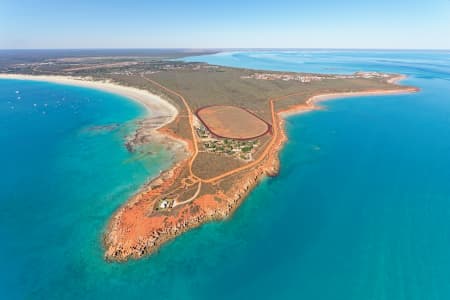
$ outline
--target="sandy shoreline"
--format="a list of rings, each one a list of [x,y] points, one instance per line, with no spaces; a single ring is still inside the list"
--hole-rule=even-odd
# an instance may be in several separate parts
[[[159,96],[151,93],[146,90],[121,85],[108,81],[95,81],[87,77],[74,77],[66,76],[44,75],[6,74],[0,74],[0,79],[8,79],[38,81],[89,88],[107,92],[121,96],[140,105],[146,109],[147,114],[144,119],[139,120],[136,131],[131,135],[126,138],[125,144],[129,151],[133,151],[134,147],[142,144],[151,143],[164,144],[174,155],[174,164],[181,160],[186,156],[188,151],[186,142],[173,136],[166,134],[163,127],[175,120],[178,115],[178,110],[170,103]]]
[[[278,154],[287,140],[284,124],[285,118],[291,115],[322,109],[317,103],[322,101],[361,96],[373,96],[417,92],[418,88],[408,87],[398,87],[390,90],[367,90],[363,92],[332,93],[313,95],[305,103],[291,107],[283,111],[274,111],[273,126],[277,127],[279,133],[274,138],[263,161],[247,172],[246,176],[236,181],[228,190],[217,193],[201,195],[192,202],[202,209],[191,211],[189,206],[182,205],[176,208],[177,214],[173,216],[167,216],[162,214],[149,217],[148,212],[153,210],[156,197],[167,191],[179,177],[188,162],[189,152],[189,141],[184,141],[165,129],[151,131],[147,129],[155,129],[142,124],[132,140],[138,143],[154,142],[162,143],[164,139],[176,140],[177,147],[168,150],[183,154],[176,158],[173,165],[143,186],[114,213],[109,221],[104,234],[103,242],[105,249],[105,258],[109,261],[125,261],[131,258],[136,259],[153,253],[166,242],[191,229],[213,220],[222,220],[231,216],[257,184],[266,176],[277,176],[280,166]],[[98,82],[83,78],[55,76],[9,75],[0,74],[0,78],[46,81],[92,88],[119,94],[142,104],[149,110],[151,116],[166,116],[157,129],[173,121],[178,116],[178,112],[171,104],[147,91],[106,82]],[[395,84],[406,77],[399,76],[390,79],[390,83]],[[148,139],[149,133],[154,138]]]
[[[318,103],[330,100],[336,100],[346,98],[358,97],[367,96],[378,96],[391,95],[406,94],[420,91],[418,88],[408,87],[403,88],[395,90],[374,90],[358,92],[334,93],[321,94],[310,97],[306,102],[306,104],[297,105],[283,111],[277,113],[283,118],[285,118],[302,113],[304,113],[322,108],[318,105]],[[407,77],[403,75],[390,79],[388,82],[394,84],[398,84],[402,80]]]
[[[151,93],[149,91],[117,84],[107,81],[95,81],[91,79],[83,77],[58,76],[52,75],[36,75],[14,74],[0,74],[0,79],[6,79],[27,80],[48,82],[66,85],[71,85],[96,89],[120,95],[132,100],[144,106],[152,117],[156,117],[163,116],[168,118],[156,128],[159,128],[173,121],[178,114],[178,110],[170,103],[159,96]],[[320,108],[317,103],[330,100],[363,96],[379,96],[393,94],[402,94],[406,93],[417,92],[418,88],[406,88],[397,90],[377,90],[361,92],[333,93],[315,95],[309,98],[306,103],[294,106],[277,114],[284,118],[294,115],[318,109]],[[397,84],[407,76],[400,75],[388,80],[388,83]]]
[[[149,215],[149,211],[154,212],[154,208],[158,195],[164,194],[180,176],[182,169],[187,166],[188,160],[183,161],[163,173],[159,177],[149,184],[148,188],[137,194],[124,204],[112,217],[104,237],[105,259],[109,261],[121,262],[131,259],[136,259],[155,253],[163,244],[188,231],[210,221],[228,219],[246,198],[246,197],[265,176],[275,176],[279,173],[280,163],[278,154],[287,140],[284,126],[285,122],[285,114],[276,111],[273,126],[278,129],[279,134],[275,136],[262,161],[254,167],[246,171],[245,176],[239,178],[226,190],[208,192],[191,201],[193,206],[177,206],[173,211],[173,215],[168,215],[156,212]],[[321,108],[314,103],[331,99],[358,96],[363,96],[414,92],[419,89],[407,87],[397,87],[396,89],[386,90],[371,90],[355,93],[332,93],[319,95],[309,98],[307,103],[288,109],[290,115]],[[192,207],[197,207],[198,209],[191,210]]]
[[[173,121],[178,114],[178,110],[171,104],[157,95],[152,94],[148,91],[131,87],[124,86],[106,81],[95,81],[88,78],[63,76],[42,75],[0,74],[0,79],[8,79],[25,80],[49,82],[59,84],[76,86],[90,88],[108,92],[111,93],[120,95],[136,102],[145,107],[151,117],[158,117],[162,116],[167,117],[165,121],[161,123],[158,127],[161,127]]]

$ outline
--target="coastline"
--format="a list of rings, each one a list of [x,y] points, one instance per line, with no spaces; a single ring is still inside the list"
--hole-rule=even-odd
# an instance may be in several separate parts
[[[143,256],[152,254],[168,241],[183,233],[201,225],[209,221],[229,218],[251,192],[265,176],[275,176],[279,173],[280,164],[278,155],[287,139],[284,125],[286,117],[322,108],[317,103],[328,100],[361,96],[372,96],[418,92],[417,88],[406,87],[397,89],[385,90],[369,90],[361,92],[330,93],[313,95],[303,104],[291,107],[282,111],[275,111],[275,117],[272,125],[277,128],[278,133],[264,155],[265,159],[242,177],[238,177],[228,191],[224,191],[218,194],[205,194],[192,201],[206,209],[187,218],[181,220],[161,216],[150,220],[146,213],[152,205],[148,200],[162,191],[177,179],[184,165],[188,163],[190,155],[189,141],[185,141],[165,130],[163,126],[172,122],[178,117],[178,111],[171,104],[147,91],[106,82],[93,81],[86,78],[58,76],[6,75],[0,74],[0,78],[42,81],[73,85],[102,90],[124,96],[145,106],[152,116],[160,117],[170,112],[170,118],[166,118],[156,127],[147,127],[143,121],[133,140],[142,143],[151,141],[156,142],[163,142],[167,140],[176,141],[177,145],[183,145],[184,156],[177,157],[172,166],[157,176],[148,180],[133,196],[121,205],[108,221],[103,240],[105,251],[105,258],[109,261],[125,261],[131,258],[137,259]],[[390,83],[396,84],[406,76],[399,76],[391,79]],[[187,213],[187,207],[180,206],[177,210]],[[214,197],[222,199],[222,204],[218,204]]]
[[[154,143],[165,144],[174,155],[175,161],[173,165],[186,156],[189,151],[186,142],[165,132],[163,127],[172,122],[176,119],[179,113],[176,107],[161,97],[146,90],[136,88],[117,84],[111,81],[96,81],[89,77],[76,77],[57,75],[38,75],[16,74],[0,74],[0,79],[23,80],[46,82],[64,85],[74,86],[93,89],[121,96],[142,106],[146,110],[146,114],[143,119],[138,119],[136,131],[126,139],[125,144],[129,151],[133,151],[135,146],[147,143]]]
[[[200,196],[191,202],[193,206],[202,208],[193,211],[187,206],[181,206],[174,208],[174,215],[162,213],[149,217],[147,212],[152,210],[154,203],[152,199],[165,191],[166,187],[170,187],[172,182],[176,181],[183,167],[188,164],[188,160],[181,161],[172,168],[166,171],[148,184],[147,189],[135,195],[117,211],[112,218],[104,238],[105,252],[105,257],[108,261],[123,262],[129,259],[138,259],[144,256],[151,255],[159,250],[163,245],[184,233],[198,227],[207,222],[224,220],[230,218],[247,196],[259,183],[266,176],[276,176],[280,168],[279,153],[287,139],[284,125],[285,119],[283,113],[278,111],[274,115],[273,124],[278,133],[264,155],[264,159],[243,175],[238,176],[228,190],[222,190],[215,193],[207,193]],[[404,93],[417,92],[417,88],[404,87],[393,90],[372,90],[355,93],[341,93],[316,95],[308,99],[308,103],[301,106],[301,111],[296,107],[286,110],[292,114],[321,108],[314,103],[321,101],[349,96],[378,95],[396,93]],[[399,76],[397,80],[404,78]]]
[[[168,118],[156,128],[159,128],[173,121],[178,114],[178,110],[171,104],[157,95],[153,94],[148,91],[132,87],[129,87],[117,84],[110,81],[96,81],[87,77],[75,77],[51,75],[36,75],[14,74],[0,74],[0,79],[26,80],[46,82],[95,89],[119,95],[132,100],[144,107],[151,118],[166,116]]]
[[[356,97],[373,96],[398,95],[412,93],[420,91],[420,89],[415,87],[406,87],[396,90],[371,90],[359,92],[330,93],[313,95],[305,102],[307,104],[295,105],[285,110],[279,111],[278,115],[285,118],[302,113],[305,113],[310,111],[322,109],[322,108],[318,103],[326,101],[344,99]],[[404,75],[399,75],[399,76],[389,79],[388,82],[395,85],[399,85],[400,81],[405,79],[408,77]]]

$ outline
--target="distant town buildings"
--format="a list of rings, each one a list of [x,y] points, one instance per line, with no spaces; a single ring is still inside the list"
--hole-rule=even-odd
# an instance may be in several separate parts
[[[243,79],[247,79],[268,80],[278,80],[289,81],[293,80],[298,81],[304,83],[308,83],[312,81],[322,80],[322,77],[315,75],[292,74],[280,73],[255,73],[250,75],[240,77]]]
[[[357,72],[351,75],[329,75],[307,74],[285,73],[254,73],[250,75],[240,77],[243,79],[272,80],[293,81],[298,81],[302,83],[309,83],[315,81],[319,81],[325,79],[341,79],[364,78],[386,78],[390,76],[389,74],[385,74],[377,72]]]

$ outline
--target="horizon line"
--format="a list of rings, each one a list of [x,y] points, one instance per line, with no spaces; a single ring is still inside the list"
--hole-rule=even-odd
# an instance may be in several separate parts
[[[350,50],[371,51],[375,50],[380,51],[450,51],[450,48],[380,48],[337,48],[329,47],[331,48],[323,47],[209,47],[211,48],[203,47],[196,48],[180,47],[144,47],[122,48],[107,47],[103,48],[88,47],[84,48],[0,48],[0,51],[32,51],[51,50],[60,51],[67,50],[78,50],[76,51],[85,50],[173,50],[206,51],[210,50],[213,51],[235,51],[258,50]]]

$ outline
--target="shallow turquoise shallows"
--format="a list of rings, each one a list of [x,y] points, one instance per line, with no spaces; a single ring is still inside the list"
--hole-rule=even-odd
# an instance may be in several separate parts
[[[363,97],[325,102],[325,109],[288,118],[286,124],[289,141],[280,154],[281,171],[278,177],[265,179],[251,194],[234,216],[227,221],[208,224],[186,234],[165,246],[155,255],[141,260],[118,264],[105,262],[102,257],[101,238],[109,215],[150,177],[169,165],[172,158],[161,146],[151,145],[153,155],[129,154],[123,144],[126,133],[133,130],[134,120],[145,116],[145,111],[127,99],[95,90],[29,81],[0,80],[0,232],[2,239],[0,250],[0,299],[225,299],[388,300],[450,299],[450,56],[449,52],[309,51],[282,52],[238,52],[188,58],[187,60],[250,68],[329,73],[348,73],[367,70],[404,73],[410,77],[403,83],[421,87],[420,94]]]

